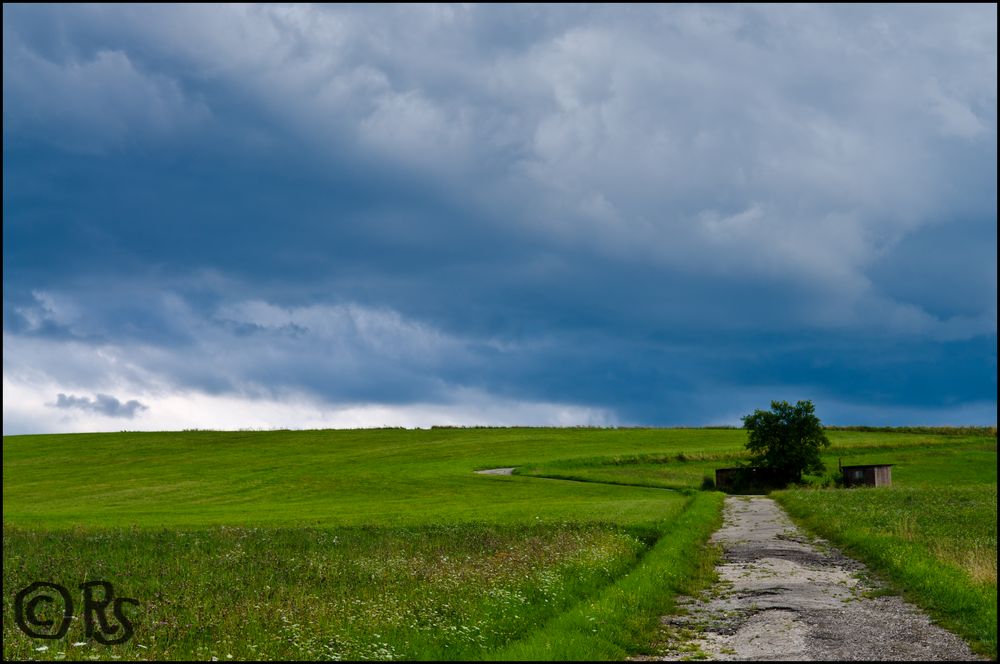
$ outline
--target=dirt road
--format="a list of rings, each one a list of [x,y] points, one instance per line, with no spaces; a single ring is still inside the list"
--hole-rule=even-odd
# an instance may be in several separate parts
[[[863,565],[840,554],[823,541],[805,536],[772,499],[761,497],[727,497],[723,527],[712,537],[725,551],[717,571],[721,581],[701,597],[683,601],[688,614],[663,618],[672,637],[663,660],[674,660],[706,655],[711,659],[728,660],[979,660],[960,638],[932,624],[923,613],[897,596],[865,597],[873,591]]]

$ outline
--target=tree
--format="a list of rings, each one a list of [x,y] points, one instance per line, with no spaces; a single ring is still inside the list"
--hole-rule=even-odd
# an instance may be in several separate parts
[[[758,410],[742,418],[744,428],[749,433],[746,447],[751,455],[751,466],[764,469],[777,482],[801,481],[803,473],[820,473],[825,469],[820,457],[820,449],[830,445],[819,419],[815,416],[812,401],[798,401],[794,407],[785,401],[771,401],[771,411]]]

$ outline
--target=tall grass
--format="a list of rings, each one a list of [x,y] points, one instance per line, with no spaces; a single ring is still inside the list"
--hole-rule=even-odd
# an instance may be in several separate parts
[[[130,614],[137,630],[129,643],[105,647],[85,637],[82,623],[76,620],[66,638],[56,643],[30,639],[14,626],[11,592],[3,593],[4,659],[90,659],[270,659],[301,660],[470,659],[529,634],[534,628],[627,573],[648,550],[649,532],[631,531],[612,526],[566,524],[557,526],[306,529],[236,528],[141,530],[121,529],[48,533],[12,528],[4,529],[4,588],[15,591],[37,580],[53,580],[74,591],[83,580],[111,580],[118,595],[136,598],[141,604]]]

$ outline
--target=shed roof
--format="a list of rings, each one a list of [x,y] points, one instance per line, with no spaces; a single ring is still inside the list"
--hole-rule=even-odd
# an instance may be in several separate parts
[[[862,465],[845,465],[839,466],[843,469],[849,469],[870,468],[889,467],[897,464],[864,464]]]

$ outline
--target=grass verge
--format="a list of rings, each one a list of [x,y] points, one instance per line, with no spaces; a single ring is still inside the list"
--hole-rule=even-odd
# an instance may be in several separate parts
[[[976,652],[997,658],[997,484],[967,487],[936,487],[836,490],[791,490],[772,493],[797,523],[833,542],[883,576],[892,588],[926,610],[940,624],[965,638]]]
[[[660,617],[673,610],[675,597],[708,584],[711,580],[717,553],[705,544],[710,536],[721,524],[722,493],[708,492],[695,495],[686,511],[668,528],[635,568],[591,599],[586,600],[550,621],[528,637],[490,653],[489,660],[621,660],[636,653],[651,654],[660,629]]]

